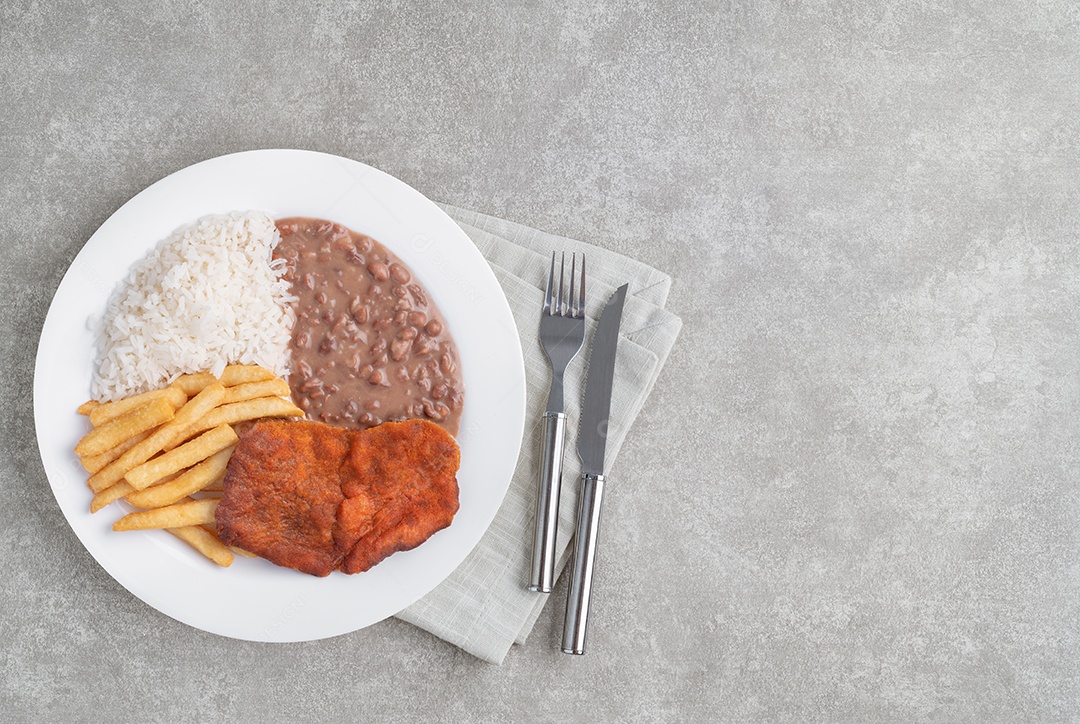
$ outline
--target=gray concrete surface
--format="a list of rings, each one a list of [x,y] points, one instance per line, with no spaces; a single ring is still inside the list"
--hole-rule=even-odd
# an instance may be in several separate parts
[[[10,0],[0,5],[0,269],[3,442],[0,446],[0,719],[18,721],[296,721],[1080,722],[1080,423],[1080,207],[1080,16],[1072,2],[931,3],[734,1],[660,4],[607,0],[494,8],[485,3],[69,3]],[[353,157],[395,174],[431,197],[620,250],[666,270],[676,278],[670,306],[686,323],[679,342],[619,461],[607,511],[590,654],[577,660],[556,653],[557,607],[546,610],[529,642],[492,667],[398,620],[326,642],[272,647],[217,638],[167,619],[125,592],[82,549],[49,493],[33,436],[32,363],[47,305],[68,264],[97,226],[134,193],[170,172],[217,154],[260,147],[303,147]]]

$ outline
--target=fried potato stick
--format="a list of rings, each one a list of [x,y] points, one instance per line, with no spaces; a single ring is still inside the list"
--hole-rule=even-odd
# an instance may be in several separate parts
[[[167,531],[186,543],[213,562],[223,567],[227,567],[231,565],[234,559],[232,551],[218,540],[214,535],[201,526],[194,525],[167,529]]]
[[[303,411],[287,400],[277,397],[265,397],[222,405],[216,408],[183,432],[178,441],[190,438],[204,431],[223,424],[232,425],[243,421],[271,417],[303,417]]]
[[[267,380],[245,383],[227,388],[222,405],[230,404],[246,400],[267,397],[287,397],[290,393],[289,384],[282,378],[274,378]]]
[[[89,400],[79,406],[76,410],[78,414],[87,416],[91,414],[92,411],[101,405],[101,403],[95,400]]]
[[[89,415],[91,423],[96,427],[120,416],[129,411],[145,405],[158,399],[167,399],[175,410],[186,402],[187,397],[180,388],[166,387],[108,403],[101,404],[91,411]]]
[[[172,504],[193,493],[205,489],[208,483],[223,475],[233,451],[234,446],[230,446],[214,454],[180,474],[172,480],[149,487],[143,490],[131,492],[126,495],[126,500],[133,505],[144,508],[154,508]]]
[[[239,438],[229,425],[220,425],[200,436],[162,455],[152,459],[128,471],[124,477],[136,490],[142,490],[169,474],[198,463],[218,452],[236,443]]]
[[[160,425],[173,419],[175,414],[172,404],[167,399],[158,399],[125,413],[88,432],[75,447],[75,451],[80,457],[96,455],[107,451],[131,437]]]
[[[175,441],[181,439],[185,429],[193,423],[204,417],[219,404],[224,395],[224,387],[215,382],[205,388],[176,412],[174,418],[154,432],[149,437],[126,452],[116,460],[94,474],[87,483],[92,491],[97,493],[117,482],[133,469],[143,463]]]
[[[90,508],[90,513],[95,513],[117,500],[134,491],[130,484],[123,480],[115,483],[109,487],[95,494],[91,501]]]
[[[225,475],[223,471],[223,473],[203,487],[202,492],[223,492],[223,483]]]
[[[221,383],[227,387],[252,382],[260,381],[274,378],[276,376],[272,372],[258,365],[229,365],[224,370],[220,378]]]
[[[182,375],[172,382],[171,385],[182,389],[187,396],[191,397],[202,391],[205,387],[219,381],[214,375],[207,372]]]
[[[83,466],[90,474],[94,474],[118,458],[125,452],[144,440],[151,434],[151,431],[145,431],[131,437],[103,453],[96,455],[80,458],[80,461]]]
[[[116,521],[112,527],[116,531],[174,528],[203,525],[214,522],[216,509],[219,503],[218,499],[205,499],[207,500],[187,501],[164,507],[130,513]]]
[[[90,509],[91,513],[95,513],[119,499],[126,496],[136,491],[126,480],[120,480],[104,490],[96,494],[92,499]],[[166,478],[159,484],[164,484],[172,480],[180,474],[176,474]]]

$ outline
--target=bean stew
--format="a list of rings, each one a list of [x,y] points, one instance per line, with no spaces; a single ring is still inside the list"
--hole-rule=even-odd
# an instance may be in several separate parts
[[[296,321],[292,332],[290,386],[295,403],[312,419],[339,426],[363,429],[387,422],[421,417],[437,423],[456,436],[463,407],[464,387],[457,350],[446,323],[432,299],[407,266],[390,251],[370,237],[323,219],[292,217],[275,222],[282,238],[273,255],[286,261],[285,278],[290,282],[295,301]]]

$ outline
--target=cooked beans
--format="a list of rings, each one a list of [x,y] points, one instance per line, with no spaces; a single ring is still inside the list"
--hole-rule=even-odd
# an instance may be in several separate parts
[[[377,282],[386,282],[389,278],[389,270],[386,264],[376,261],[371,261],[367,267],[368,271],[372,277]]]
[[[432,420],[456,435],[459,427],[464,394],[458,352],[438,309],[404,263],[375,240],[328,221],[296,217],[276,222],[282,238],[273,256],[287,260],[286,278],[291,281],[297,319],[292,338],[292,373],[289,380],[294,399],[310,418],[341,426],[362,428],[418,416]]]

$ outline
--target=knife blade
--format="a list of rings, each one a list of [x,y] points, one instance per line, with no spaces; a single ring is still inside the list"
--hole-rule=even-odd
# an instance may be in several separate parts
[[[578,499],[577,519],[570,585],[567,600],[561,651],[571,654],[584,654],[596,545],[604,483],[604,466],[616,353],[623,308],[628,285],[624,284],[614,292],[602,311],[593,337],[578,435],[578,453],[584,467]]]
[[[601,313],[592,343],[581,416],[579,425],[578,452],[583,464],[583,473],[603,474],[607,429],[614,372],[615,356],[623,306],[628,285],[624,284],[614,292]]]

